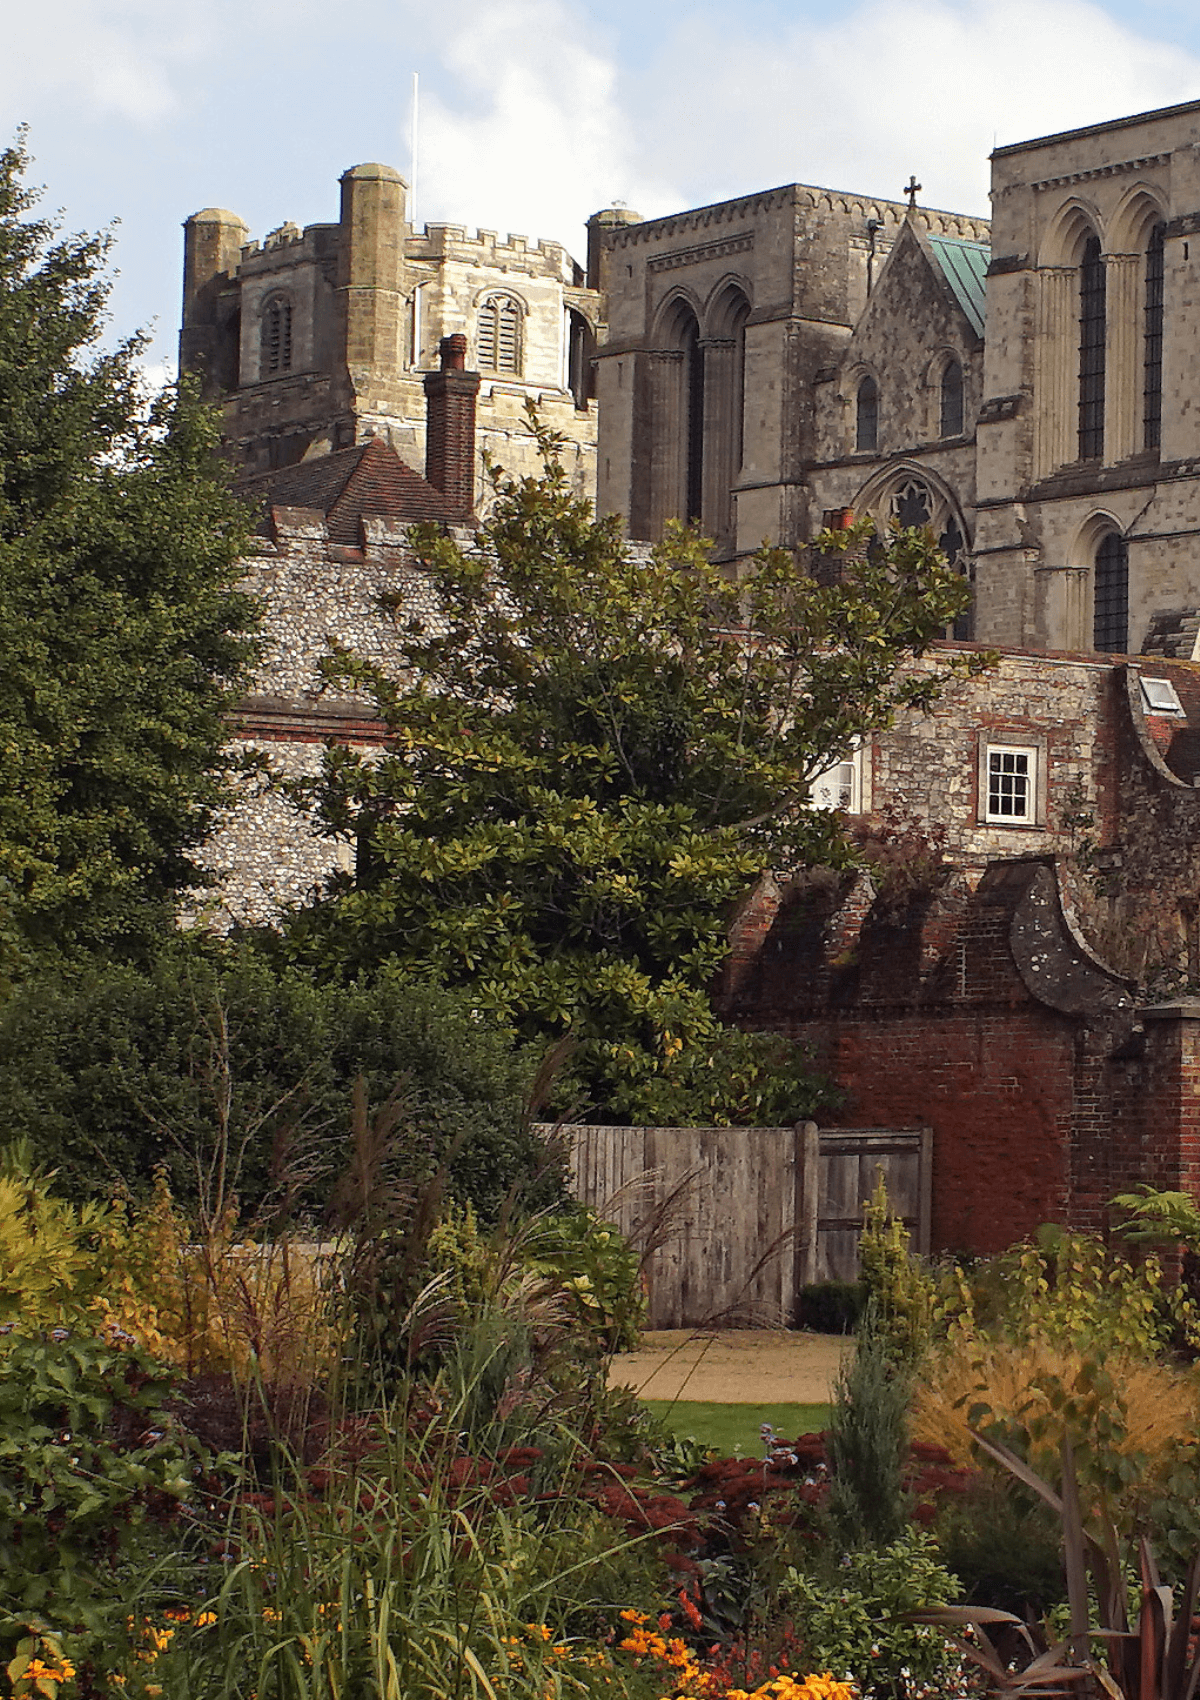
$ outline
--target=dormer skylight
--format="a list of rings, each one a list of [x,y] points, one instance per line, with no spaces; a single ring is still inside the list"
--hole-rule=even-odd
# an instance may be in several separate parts
[[[1185,717],[1185,712],[1173,684],[1168,679],[1158,678],[1149,678],[1143,676],[1140,681],[1144,708],[1149,713],[1159,715],[1167,715],[1181,718]]]

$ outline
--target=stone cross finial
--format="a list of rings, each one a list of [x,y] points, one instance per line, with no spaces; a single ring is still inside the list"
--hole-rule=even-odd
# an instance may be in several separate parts
[[[917,193],[921,191],[924,186],[916,181],[915,174],[910,174],[910,180],[904,192],[909,196],[909,206],[910,210],[916,208],[916,199]]]

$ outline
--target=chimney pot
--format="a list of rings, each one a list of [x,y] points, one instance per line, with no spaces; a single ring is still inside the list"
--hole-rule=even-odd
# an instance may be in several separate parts
[[[442,338],[439,343],[440,367],[441,371],[464,371],[466,365],[467,337],[459,332]]]

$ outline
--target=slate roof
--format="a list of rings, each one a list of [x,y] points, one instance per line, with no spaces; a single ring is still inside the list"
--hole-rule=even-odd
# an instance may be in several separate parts
[[[1142,656],[1157,656],[1191,662],[1200,646],[1200,609],[1157,610],[1152,616],[1141,652]]]
[[[985,280],[990,260],[990,247],[982,243],[930,234],[926,239],[954,294],[977,335],[983,336],[985,315]]]
[[[406,464],[384,439],[376,437],[356,446],[239,480],[237,492],[262,509],[261,533],[269,530],[271,508],[279,506],[315,510],[324,514],[331,542],[356,547],[362,541],[360,523],[363,516],[387,518],[404,522],[460,523],[467,517],[455,511],[447,497]]]

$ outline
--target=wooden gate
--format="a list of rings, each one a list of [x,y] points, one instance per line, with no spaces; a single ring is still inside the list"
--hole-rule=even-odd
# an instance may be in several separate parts
[[[896,1130],[875,1128],[818,1130],[810,1122],[798,1131],[804,1140],[806,1183],[802,1186],[796,1233],[797,1286],[817,1281],[856,1279],[858,1271],[858,1243],[864,1204],[871,1196],[882,1171],[891,1211],[905,1222],[914,1250],[927,1254],[930,1244],[931,1212],[931,1129]]]
[[[612,1220],[646,1253],[650,1328],[795,1324],[799,1290],[812,1281],[855,1278],[863,1202],[872,1195],[881,1169],[894,1211],[906,1221],[916,1250],[929,1250],[931,1130],[839,1129],[819,1131],[814,1122],[775,1128],[631,1128],[583,1126],[557,1130],[570,1135],[575,1196]]]

